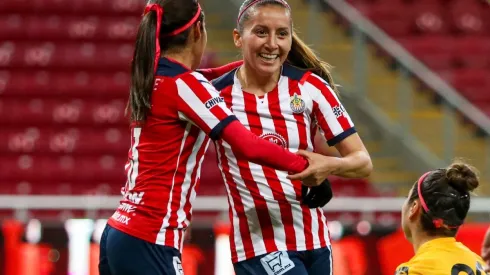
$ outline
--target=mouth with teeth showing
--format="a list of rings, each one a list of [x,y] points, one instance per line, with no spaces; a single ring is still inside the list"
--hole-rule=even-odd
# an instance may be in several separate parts
[[[270,63],[277,59],[280,56],[277,54],[272,54],[260,53],[259,56],[263,61]]]

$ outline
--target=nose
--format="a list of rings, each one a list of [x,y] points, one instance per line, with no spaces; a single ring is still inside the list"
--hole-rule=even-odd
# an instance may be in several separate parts
[[[277,37],[274,35],[270,35],[267,40],[267,41],[266,45],[269,50],[274,50],[278,48]]]

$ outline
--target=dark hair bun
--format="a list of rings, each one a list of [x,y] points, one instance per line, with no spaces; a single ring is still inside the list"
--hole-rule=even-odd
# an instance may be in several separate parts
[[[477,174],[477,170],[473,167],[469,165],[462,162],[455,162],[449,166],[446,170],[446,177],[448,180],[448,182],[452,187],[461,192],[471,192],[479,186],[479,180]]]

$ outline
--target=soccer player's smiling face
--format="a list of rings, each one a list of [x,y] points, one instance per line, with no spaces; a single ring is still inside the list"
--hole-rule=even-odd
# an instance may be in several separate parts
[[[254,9],[250,14],[250,19],[245,22],[242,36],[240,38],[241,42],[237,46],[241,47],[244,59],[253,68],[261,73],[270,74],[278,71],[286,59],[291,48],[292,40],[291,18],[289,10],[283,6],[275,5],[266,5]]]

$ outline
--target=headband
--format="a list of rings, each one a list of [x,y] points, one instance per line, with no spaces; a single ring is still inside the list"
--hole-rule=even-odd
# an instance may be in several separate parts
[[[152,11],[155,11],[157,14],[156,38],[156,50],[154,64],[154,72],[156,72],[158,66],[158,62],[161,54],[159,38],[160,38],[160,33],[162,17],[164,13],[163,7],[157,4],[150,4],[145,7],[143,16]],[[198,8],[196,13],[190,21],[183,26],[169,33],[161,35],[163,37],[167,37],[176,35],[186,30],[196,22],[199,17],[201,13],[201,7],[198,3]]]
[[[422,191],[421,188],[422,184],[425,179],[432,171],[429,171],[422,175],[419,179],[417,183],[417,189],[419,200],[425,212],[428,213],[430,212],[428,207],[422,195]],[[457,226],[450,226],[445,224],[443,219],[439,218],[433,218],[432,221],[436,229],[437,228],[445,227],[448,229],[455,229],[459,227]]]
[[[237,26],[242,16],[246,11],[247,10],[252,6],[261,1],[265,1],[263,0],[254,0],[246,6],[245,7],[239,14],[237,20]],[[289,5],[286,1],[282,0],[274,0],[274,2],[278,2],[282,4],[290,10],[291,10]]]

